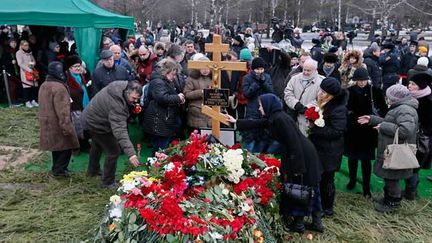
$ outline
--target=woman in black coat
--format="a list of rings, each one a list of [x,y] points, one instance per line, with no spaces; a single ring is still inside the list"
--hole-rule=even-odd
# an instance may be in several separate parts
[[[153,152],[157,152],[158,150],[167,148],[172,139],[175,135],[177,130],[181,124],[180,109],[180,105],[185,103],[185,96],[181,93],[177,93],[174,82],[176,79],[176,75],[178,70],[178,66],[175,62],[168,59],[164,59],[158,64],[160,68],[160,76],[150,81],[148,93],[148,97],[149,103],[145,110],[143,119],[144,131],[152,137]]]
[[[352,79],[356,84],[348,89],[349,93],[348,106],[348,121],[347,130],[345,136],[345,149],[344,153],[348,158],[349,174],[350,180],[346,187],[350,190],[354,189],[356,182],[358,164],[358,160],[361,160],[363,195],[368,198],[371,198],[370,186],[370,182],[372,167],[371,160],[375,160],[375,150],[377,146],[377,130],[369,126],[362,126],[357,121],[360,116],[374,114],[384,117],[388,109],[381,90],[369,84],[370,79],[366,68],[359,68],[354,73]]]
[[[425,136],[429,138],[428,151],[423,151],[420,147],[418,150],[416,156],[422,169],[430,169],[432,164],[432,155],[431,151],[432,147],[432,96],[431,91],[432,77],[425,73],[419,73],[410,78],[408,88],[412,96],[418,100],[419,104],[417,110],[418,115],[419,119],[419,132]],[[418,185],[419,181],[418,176],[419,169],[413,169],[413,176],[405,181],[406,183],[406,189],[404,197],[409,200],[415,200]]]
[[[278,141],[281,145],[281,159],[282,163],[280,169],[282,181],[291,183],[307,185],[313,187],[316,196],[308,207],[297,205],[286,198],[282,197],[280,204],[281,212],[284,217],[294,216],[294,220],[291,226],[292,231],[303,232],[305,229],[303,221],[304,216],[308,216],[312,213],[313,222],[310,229],[323,232],[324,228],[321,221],[321,217],[320,190],[318,186],[322,170],[317,152],[313,145],[300,131],[294,120],[283,111],[280,99],[275,94],[264,94],[259,97],[259,110],[265,118],[259,119],[240,119],[236,121],[234,118],[230,117],[231,122],[237,122],[237,130],[246,130],[259,127],[266,127],[270,130],[272,138]]]
[[[335,185],[334,180],[335,172],[339,170],[340,168],[344,146],[344,136],[347,120],[347,110],[346,106],[348,97],[346,90],[342,89],[339,81],[334,78],[330,77],[324,79],[320,86],[321,89],[318,93],[318,98],[317,100],[318,106],[323,112],[324,126],[322,127],[317,126],[312,122],[310,122],[309,138],[315,146],[322,164],[324,171],[321,177],[320,187],[323,211],[326,216],[333,216],[333,208],[335,196]]]

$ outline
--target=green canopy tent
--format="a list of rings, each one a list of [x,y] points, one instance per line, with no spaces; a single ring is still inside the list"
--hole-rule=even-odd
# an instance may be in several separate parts
[[[134,21],[133,17],[115,14],[97,6],[87,0],[0,0],[1,5],[0,12],[0,23],[11,25],[30,25],[55,26],[74,27],[75,39],[78,52],[83,60],[85,61],[89,70],[93,70],[95,66],[98,56],[99,46],[101,40],[103,28],[120,28],[129,30],[133,30],[134,26]]]

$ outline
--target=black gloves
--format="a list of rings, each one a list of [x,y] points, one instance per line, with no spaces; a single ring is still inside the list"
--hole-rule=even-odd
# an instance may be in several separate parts
[[[304,114],[307,109],[307,107],[306,107],[302,104],[299,102],[298,101],[294,107],[294,109],[297,113],[302,114]]]

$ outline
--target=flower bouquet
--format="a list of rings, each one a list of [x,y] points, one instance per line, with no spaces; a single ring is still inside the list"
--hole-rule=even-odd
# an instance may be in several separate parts
[[[317,106],[311,106],[309,107],[308,107],[304,114],[305,118],[307,119],[315,125],[319,127],[323,127],[325,126],[325,122],[323,118],[323,111]]]
[[[148,158],[148,171],[135,171],[123,176],[117,195],[112,196],[105,215],[99,228],[95,241],[124,242],[215,242],[226,241],[249,242],[275,242],[282,239],[284,232],[283,224],[279,214],[277,199],[281,186],[278,179],[279,175],[280,160],[262,155],[257,157],[238,147],[229,148],[219,144],[208,144],[206,137],[194,132],[189,139],[181,142],[174,142],[167,150],[157,153],[155,157]]]

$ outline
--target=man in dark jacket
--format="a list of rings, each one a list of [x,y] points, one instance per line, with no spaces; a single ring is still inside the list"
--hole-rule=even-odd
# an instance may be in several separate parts
[[[372,83],[373,87],[377,88],[382,89],[382,70],[380,66],[379,65],[380,47],[377,45],[371,45],[370,47],[365,50],[363,55],[364,59],[364,63],[366,64],[370,79]]]
[[[417,63],[417,61],[419,57],[416,53],[417,51],[417,47],[418,43],[415,41],[411,41],[410,45],[409,46],[409,51],[403,54],[401,59],[401,63],[400,74],[403,79],[402,84],[407,86],[408,84],[408,78],[407,80],[408,71],[414,67]]]
[[[338,64],[337,66],[338,60],[338,58],[336,54],[332,53],[327,53],[324,55],[323,62],[320,66],[319,65],[318,72],[319,74],[325,77],[333,77],[340,81],[341,80]]]
[[[114,59],[113,52],[109,50],[102,51],[100,56],[101,58],[102,65],[97,67],[96,68],[93,73],[92,78],[96,88],[95,93],[101,90],[110,83],[117,80],[131,80],[131,77],[128,72],[126,68],[114,64]]]
[[[129,160],[134,166],[138,166],[139,162],[136,153],[128,135],[127,124],[127,120],[130,115],[130,111],[139,100],[142,92],[142,87],[138,82],[134,81],[129,82],[125,81],[115,81],[103,89],[95,96],[84,110],[82,114],[82,120],[84,129],[88,131],[92,137],[92,143],[89,157],[88,176],[95,176],[101,173],[99,161],[103,151],[105,154],[105,160],[102,181],[102,186],[115,189],[119,186],[115,181],[115,175],[117,160],[122,150],[128,156]]]
[[[388,89],[387,88],[395,84],[399,81],[399,75],[397,74],[399,70],[400,66],[400,58],[397,52],[393,43],[389,42],[388,42],[383,45],[383,52],[379,58],[379,63],[382,68],[383,76],[383,88],[382,88],[384,92]]]

